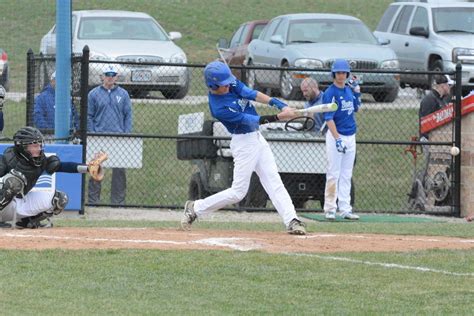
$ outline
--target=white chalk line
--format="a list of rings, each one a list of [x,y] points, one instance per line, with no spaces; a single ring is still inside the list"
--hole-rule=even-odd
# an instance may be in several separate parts
[[[40,236],[34,235],[7,233],[4,236],[10,237],[37,238],[63,240],[96,241],[124,242],[127,243],[146,243],[182,245],[191,244],[200,244],[212,246],[225,247],[240,251],[247,251],[261,249],[262,245],[256,244],[254,240],[246,238],[208,238],[187,242],[181,242],[165,240],[141,240],[101,238],[94,238],[59,236],[52,236],[44,235]],[[435,273],[454,276],[474,277],[474,273],[461,273],[416,266],[409,266],[392,263],[374,262],[343,257],[327,256],[314,254],[298,253],[285,253],[286,255],[293,256],[299,256],[312,257],[325,260],[339,261],[374,266],[380,266],[386,268],[391,268]],[[239,242],[243,241],[246,242],[250,241],[253,245],[240,245],[233,242]],[[338,235],[320,235],[320,237],[333,237]],[[441,241],[433,239],[432,241]],[[357,236],[361,238],[365,236]],[[424,241],[427,239],[419,239]],[[463,240],[459,242],[464,242]]]
[[[77,237],[63,236],[41,235],[6,233],[1,235],[8,237],[21,238],[53,239],[51,240],[71,240],[91,242],[116,242],[131,243],[162,244],[184,245],[191,244],[199,244],[220,247],[227,247],[234,250],[245,251],[256,250],[262,248],[262,246],[258,244],[253,240],[248,238],[208,238],[191,241],[186,241],[182,242],[178,241],[149,239],[145,240],[141,239],[125,239],[103,238]],[[239,244],[234,242],[244,242],[244,245]]]
[[[454,272],[436,269],[426,267],[416,266],[411,266],[392,263],[374,262],[362,260],[354,259],[345,257],[327,256],[314,254],[300,253],[285,253],[286,255],[291,256],[300,256],[316,258],[325,260],[338,261],[352,263],[367,265],[372,266],[379,266],[384,268],[401,269],[406,270],[410,270],[435,273],[453,276],[474,277],[474,273],[466,273]]]

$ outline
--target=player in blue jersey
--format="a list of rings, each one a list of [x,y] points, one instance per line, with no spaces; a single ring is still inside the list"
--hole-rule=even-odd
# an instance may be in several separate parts
[[[326,135],[326,148],[328,164],[326,178],[325,199],[324,208],[326,220],[335,220],[336,210],[339,209],[341,217],[346,219],[355,220],[359,219],[358,215],[352,213],[351,199],[350,195],[352,174],[356,151],[356,136],[357,127],[355,117],[355,112],[357,112],[360,106],[360,86],[356,83],[350,86],[345,83],[350,74],[350,67],[347,61],[343,59],[336,59],[333,64],[331,71],[334,79],[333,84],[328,87],[324,93],[323,98],[323,103],[336,102],[339,108],[333,112],[328,112],[323,115],[329,131]]]
[[[233,76],[229,67],[220,61],[215,61],[208,64],[204,71],[205,82],[209,90],[208,96],[210,111],[213,117],[219,120],[232,135],[230,146],[234,161],[233,183],[231,187],[204,199],[186,202],[181,225],[183,229],[189,229],[196,219],[206,214],[242,200],[248,192],[252,172],[256,172],[264,188],[287,228],[288,234],[305,235],[306,233],[304,225],[298,218],[292,201],[280,178],[274,158],[269,145],[259,131],[259,125],[277,121],[291,119],[298,116],[294,110],[281,101],[249,88]],[[276,115],[259,116],[251,100],[273,106],[282,111]]]

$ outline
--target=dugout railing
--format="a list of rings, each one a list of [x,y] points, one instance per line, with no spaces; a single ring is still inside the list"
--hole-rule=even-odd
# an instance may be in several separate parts
[[[127,182],[126,202],[122,205],[113,204],[110,199],[111,171],[107,168],[100,203],[89,203],[87,197],[87,181],[84,181],[84,205],[100,206],[143,207],[180,209],[189,197],[206,196],[231,182],[231,157],[223,156],[223,145],[230,138],[209,129],[210,115],[207,103],[207,90],[203,80],[203,64],[177,64],[144,62],[131,59],[113,62],[90,60],[85,50],[83,56],[73,56],[72,100],[80,117],[80,129],[71,132],[71,140],[79,138],[85,148],[84,161],[93,139],[95,148],[104,147],[113,153],[114,165],[126,168]],[[460,146],[460,119],[453,122],[453,128],[435,141],[420,143],[418,139],[419,129],[418,110],[423,91],[412,89],[399,89],[394,100],[385,100],[377,94],[377,85],[371,86],[367,92],[362,82],[362,109],[356,114],[358,123],[356,164],[353,175],[355,210],[365,212],[410,213],[459,215],[460,156],[453,157],[448,154],[452,145]],[[321,150],[308,149],[324,145],[324,138],[304,134],[288,136],[279,125],[267,132],[272,149],[290,170],[283,170],[287,177],[285,184],[290,191],[295,192],[292,197],[299,211],[322,210],[320,193],[298,195],[298,190],[317,190],[324,186],[324,179],[314,166],[324,164],[325,156]],[[99,83],[97,75],[111,63],[129,74],[136,70],[135,81],[119,77],[119,84],[127,89],[131,97],[133,116],[133,128],[130,134],[95,134],[87,131],[87,99],[89,91]],[[27,67],[28,77],[26,111],[26,124],[33,125],[34,99],[46,82],[47,77],[54,71],[54,57],[30,54]],[[325,75],[319,78],[307,69],[251,67],[237,66],[232,69],[240,72],[244,81],[248,82],[249,72],[261,70],[270,77],[280,77],[283,72],[309,74],[326,86]],[[258,193],[242,203],[228,209],[258,211],[274,209],[270,201],[263,202],[261,189],[253,178],[250,190]],[[426,171],[430,168],[428,176],[422,178],[422,188],[430,197],[424,208],[409,203],[417,177]],[[459,112],[461,95],[460,77],[461,68],[450,74],[456,82],[452,100]],[[357,69],[367,83],[371,77],[390,74],[396,79],[401,72]],[[429,145],[433,152],[439,153],[440,157],[430,158],[422,151],[422,145]],[[265,105],[256,104],[259,114],[270,114],[276,111]],[[202,181],[207,181],[207,192],[196,192],[197,177]],[[296,92],[296,100],[286,100],[292,107],[303,107],[304,102]],[[261,91],[281,98],[277,85]],[[442,187],[434,187],[432,178],[439,173]],[[197,154],[183,155],[183,150],[197,146]],[[413,75],[425,76],[428,81],[433,72],[412,72]],[[184,73],[186,82],[180,81],[179,75]],[[109,139],[104,143],[97,143],[97,139]],[[205,149],[217,152],[201,153]],[[291,164],[299,166],[290,169]]]

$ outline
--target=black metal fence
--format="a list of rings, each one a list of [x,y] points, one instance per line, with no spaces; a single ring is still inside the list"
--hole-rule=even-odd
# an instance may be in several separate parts
[[[73,57],[72,103],[80,119],[79,129],[71,128],[71,139],[80,138],[87,151],[84,155],[85,160],[98,150],[106,150],[110,156],[100,199],[88,200],[89,183],[86,188],[85,202],[89,205],[180,208],[187,199],[202,198],[229,187],[232,180],[232,158],[229,148],[229,134],[210,115],[207,102],[207,91],[202,75],[204,64],[169,64],[143,58],[126,58],[112,62],[89,60],[86,50],[84,56]],[[419,128],[418,112],[421,98],[425,92],[412,89],[399,89],[399,72],[360,69],[354,71],[361,81],[362,93],[362,106],[357,115],[357,155],[353,178],[353,200],[355,211],[459,215],[460,163],[448,153],[453,144],[460,145],[460,136],[455,140],[454,126],[435,140],[424,144],[418,141]],[[323,136],[316,131],[286,131],[284,123],[274,123],[262,127],[262,133],[270,142],[281,176],[298,210],[321,210],[324,198],[326,158]],[[104,70],[111,65],[118,70],[117,84],[127,91],[131,99],[132,127],[131,132],[123,133],[115,132],[99,133],[87,131],[88,95],[93,88],[102,84]],[[302,108],[304,103],[299,87],[302,77],[311,76],[318,80],[323,91],[331,82],[329,68],[316,72],[307,69],[242,67],[231,67],[249,86],[286,100],[292,106]],[[26,124],[35,126],[35,99],[55,69],[54,57],[28,54],[28,78],[26,106]],[[240,210],[260,210],[274,208],[254,175],[248,196],[240,204],[229,207]],[[262,104],[255,104],[260,115],[275,113],[274,109]],[[456,81],[456,100],[460,100],[460,70],[455,74],[451,74]],[[126,196],[117,199],[124,184],[126,174]],[[429,78],[431,73],[416,72],[411,74]],[[118,119],[114,117],[102,117],[105,121]],[[111,174],[117,169],[126,171],[119,174]]]

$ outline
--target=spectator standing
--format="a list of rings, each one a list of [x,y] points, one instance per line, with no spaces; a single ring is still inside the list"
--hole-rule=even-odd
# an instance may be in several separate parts
[[[44,131],[46,130],[50,133],[54,132],[55,124],[55,97],[56,75],[54,71],[50,78],[50,82],[41,92],[35,99],[34,106],[34,121],[36,128]],[[70,117],[71,127],[70,127],[73,132],[79,130],[79,118],[73,103],[71,101],[71,112]]]
[[[421,118],[443,108],[448,105],[449,96],[451,88],[454,84],[454,81],[447,75],[434,75],[434,84],[433,88],[422,100],[420,104],[419,114],[420,124],[421,122]],[[423,137],[427,139],[429,138],[428,133],[420,133],[420,138],[422,141]]]
[[[132,129],[132,114],[131,101],[128,92],[116,84],[118,73],[114,66],[108,66],[103,73],[102,78],[103,84],[90,91],[88,97],[88,131],[96,133],[131,133]],[[126,172],[124,168],[112,168],[111,203],[117,205],[124,205],[126,197]],[[90,178],[88,190],[88,202],[92,204],[96,204],[100,201],[101,183]]]

